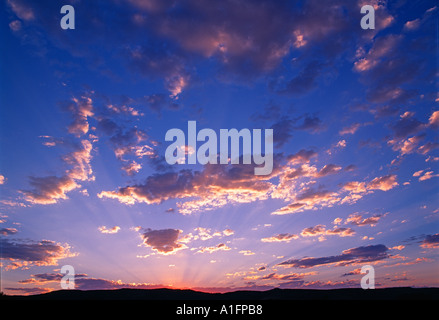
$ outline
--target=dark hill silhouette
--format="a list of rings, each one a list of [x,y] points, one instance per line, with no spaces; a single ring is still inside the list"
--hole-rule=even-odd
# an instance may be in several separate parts
[[[127,289],[105,290],[89,290],[85,291],[77,290],[64,290],[54,291],[47,293],[28,296],[11,296],[3,295],[0,299],[15,300],[245,300],[249,301],[260,300],[439,300],[439,288],[421,288],[400,287],[396,288],[387,288],[368,290],[364,290],[359,288],[349,289],[318,290],[304,289],[275,289],[264,291],[238,291],[223,293],[209,293],[191,290],[173,289]]]

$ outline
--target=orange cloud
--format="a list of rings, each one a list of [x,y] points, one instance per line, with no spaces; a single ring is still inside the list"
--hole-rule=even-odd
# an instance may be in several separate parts
[[[80,187],[77,181],[87,181],[94,180],[92,169],[90,164],[91,158],[92,144],[87,140],[82,140],[80,146],[74,151],[63,157],[64,162],[72,166],[67,170],[63,176],[59,177],[55,176],[37,177],[29,177],[30,184],[35,189],[31,190],[23,190],[19,191],[25,196],[26,201],[35,204],[52,204],[56,203],[61,199],[68,199],[67,194],[69,192]]]
[[[111,228],[107,228],[106,226],[101,226],[97,228],[99,229],[98,230],[102,233],[107,234],[113,234],[117,233],[120,229],[120,227],[119,226],[115,226]]]
[[[68,107],[69,111],[71,111],[73,116],[73,123],[68,126],[68,132],[73,134],[79,137],[85,134],[89,131],[89,127],[88,118],[94,115],[93,111],[93,107],[92,100],[90,97],[83,96],[79,99],[75,98],[72,99],[74,103],[70,104]]]

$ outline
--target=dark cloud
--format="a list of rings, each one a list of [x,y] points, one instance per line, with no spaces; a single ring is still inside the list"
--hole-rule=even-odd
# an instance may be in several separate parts
[[[236,75],[246,79],[275,71],[295,52],[310,56],[318,52],[320,59],[300,60],[297,74],[280,85],[286,93],[304,93],[315,87],[326,66],[332,65],[333,61],[353,42],[360,31],[357,27],[360,16],[356,2],[340,0],[322,6],[314,1],[301,2],[281,1],[237,1],[229,0],[210,3],[194,0],[176,4],[172,1],[141,1],[131,0],[126,3],[115,1],[99,4],[91,2],[75,3],[76,10],[81,13],[81,22],[75,30],[74,35],[63,32],[54,16],[59,15],[59,6],[51,1],[9,0],[8,7],[21,21],[14,23],[20,25],[21,33],[28,36],[36,25],[54,40],[49,42],[40,34],[34,32],[32,37],[42,50],[54,45],[68,51],[74,56],[83,58],[91,68],[107,73],[115,59],[132,67],[132,71],[153,79],[160,77],[175,100],[197,75],[195,65],[201,58],[208,59],[216,64],[219,75],[228,78]],[[111,59],[103,60],[102,55],[107,55]]]
[[[60,244],[50,240],[34,241],[29,241],[17,239],[12,240],[4,239],[0,239],[0,246],[2,249],[2,254],[1,259],[6,262],[6,269],[14,269],[31,265],[42,266],[57,265],[59,260],[74,255],[70,251],[70,246],[66,244]]]
[[[274,135],[274,142],[277,147],[281,147],[291,139],[295,130],[300,130],[307,131],[313,133],[317,133],[323,131],[325,128],[320,118],[314,115],[310,115],[306,114],[298,117],[294,119],[284,116],[270,127],[273,129]]]
[[[385,245],[380,244],[376,245],[363,246],[349,249],[343,251],[340,255],[321,257],[317,258],[311,257],[307,257],[299,259],[293,259],[287,260],[279,264],[285,266],[299,268],[310,268],[315,266],[319,266],[331,264],[335,264],[338,266],[343,266],[356,264],[370,262],[387,259],[391,256],[387,253],[388,249]]]
[[[147,229],[143,229],[141,236],[143,239],[143,244],[148,247],[150,247],[155,251],[160,254],[172,254],[176,252],[181,249],[185,248],[184,244],[178,242],[179,235],[183,230],[173,229],[163,229],[157,230]]]
[[[60,199],[67,199],[67,193],[79,187],[79,185],[69,176],[66,175],[61,177],[54,176],[38,177],[29,177],[29,181],[30,185],[35,189],[31,190],[22,190],[21,192],[25,197],[27,201],[32,203],[39,204],[51,204],[55,203]]]
[[[425,124],[424,124],[416,119],[411,115],[407,115],[402,117],[392,124],[390,126],[394,133],[395,138],[404,138],[409,135],[416,133],[422,129],[425,128]]]
[[[271,126],[271,129],[273,129],[274,136],[273,137],[273,141],[276,147],[281,147],[286,143],[289,141],[292,136],[292,132],[294,128],[294,121],[285,117],[284,118],[278,121]]]
[[[56,273],[39,273],[41,274],[37,274],[31,275],[31,278],[23,280],[19,280],[18,283],[27,284],[42,284],[52,282],[59,282],[65,275],[66,274]],[[80,278],[87,277],[87,274],[77,273],[75,273],[75,281]]]
[[[316,116],[310,115],[305,115],[303,121],[303,123],[295,127],[295,129],[300,130],[311,131],[309,132],[316,133],[321,131],[325,128],[322,123],[321,119]]]
[[[317,80],[323,71],[326,64],[316,60],[313,60],[307,64],[299,74],[292,79],[287,83],[285,88],[279,89],[279,93],[302,94],[306,93],[317,86]]]
[[[423,248],[439,248],[439,233],[435,234],[429,235],[426,235],[424,240],[422,240],[422,242],[420,246]]]

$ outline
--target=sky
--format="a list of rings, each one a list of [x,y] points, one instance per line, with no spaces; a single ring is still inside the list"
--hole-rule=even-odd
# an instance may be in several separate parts
[[[1,4],[0,103],[0,204],[1,291],[7,294],[36,294],[60,289],[61,267],[68,264],[75,269],[75,289],[161,288],[188,288],[209,292],[286,288],[309,289],[360,288],[362,266],[369,265],[374,268],[376,288],[404,286],[439,287],[439,180],[438,7],[436,1],[377,0],[295,1],[176,1],[168,0],[52,1],[2,0]],[[187,134],[188,121],[196,121],[197,130],[210,129],[219,135],[220,129],[273,129],[273,170],[267,175],[254,175],[255,163],[221,164],[168,164],[164,153],[171,143],[164,138],[169,129],[177,128]],[[367,3],[375,8],[375,29],[362,29],[360,8]],[[67,3],[74,7],[75,29],[61,29],[61,7]],[[183,145],[185,157],[195,151]]]

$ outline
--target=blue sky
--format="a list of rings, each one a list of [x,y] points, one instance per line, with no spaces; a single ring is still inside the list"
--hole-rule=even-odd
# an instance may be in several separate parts
[[[240,289],[360,287],[362,265],[374,265],[377,287],[410,286],[438,286],[439,209],[437,196],[439,168],[437,129],[439,125],[437,74],[438,66],[437,6],[434,1],[211,1],[70,1],[75,10],[75,30],[63,30],[59,24],[63,2],[10,0],[2,1],[1,37],[5,50],[1,51],[0,222],[2,257],[2,291],[11,294],[32,294],[58,289],[63,264],[74,266],[78,289],[95,289],[175,287],[219,292]],[[187,131],[187,122],[197,120],[197,128],[226,129],[274,129],[274,170],[269,176],[254,176],[254,165],[169,165],[165,160],[165,133],[174,127]],[[362,30],[360,8],[367,3],[375,7],[375,29]]]

